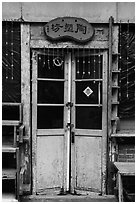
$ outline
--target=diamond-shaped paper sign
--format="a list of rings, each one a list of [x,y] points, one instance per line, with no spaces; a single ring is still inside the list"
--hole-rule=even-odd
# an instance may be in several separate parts
[[[90,87],[88,87],[82,92],[86,93],[84,94],[89,97],[93,92]]]

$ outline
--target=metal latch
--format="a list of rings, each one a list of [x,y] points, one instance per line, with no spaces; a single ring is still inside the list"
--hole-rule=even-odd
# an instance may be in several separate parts
[[[75,125],[71,123],[67,123],[66,125],[67,129],[68,127],[72,129],[74,126]]]
[[[71,143],[74,143],[75,141],[75,134],[72,130],[71,135]]]
[[[73,105],[73,103],[71,102],[67,102],[66,105],[68,107],[72,107]]]

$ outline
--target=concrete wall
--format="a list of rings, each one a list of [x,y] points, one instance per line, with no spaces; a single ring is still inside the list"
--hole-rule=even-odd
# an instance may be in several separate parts
[[[128,19],[130,23],[135,23],[135,3],[133,2],[38,2],[3,2],[2,5],[2,19],[5,20],[18,20],[22,17],[24,21],[33,22],[47,22],[57,17],[72,16],[85,18],[87,20],[92,23],[108,23],[108,20],[110,16],[114,16],[114,22],[116,23],[121,21],[127,23]]]

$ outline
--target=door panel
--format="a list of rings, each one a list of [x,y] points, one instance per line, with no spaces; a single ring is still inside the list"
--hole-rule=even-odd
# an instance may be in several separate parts
[[[44,51],[33,50],[32,65],[32,139],[33,143],[32,150],[32,157],[33,169],[32,167],[33,175],[33,193],[40,193],[44,194],[50,191],[54,192],[59,193],[65,185],[64,172],[66,168],[65,166],[66,160],[65,145],[64,123],[65,125],[65,109],[64,105],[66,100],[64,88],[66,85],[64,73],[64,55],[62,51],[56,50],[45,49]],[[62,59],[61,62],[58,60]],[[56,59],[56,61],[53,60]]]
[[[63,185],[63,150],[64,138],[62,134],[62,136],[58,136],[54,135],[56,136],[38,136],[37,139],[37,193],[43,193],[45,192],[49,189],[60,190],[60,189]]]
[[[101,165],[98,164],[101,164],[101,137],[97,137],[93,136],[94,137],[81,136],[83,135],[79,136],[75,135],[76,154],[76,189],[79,190],[84,190],[97,191],[97,192],[101,190]]]
[[[76,55],[78,55],[80,60],[79,61],[77,57],[73,59],[75,62],[72,68],[73,75],[72,96],[73,105],[72,110],[72,122],[75,126],[71,129],[74,134],[72,134],[73,141],[71,145],[71,174],[72,182],[71,188],[73,192],[77,192],[80,190],[84,192],[88,190],[98,192],[102,192],[102,181],[106,178],[102,178],[102,169],[106,169],[106,146],[104,149],[104,144],[106,144],[107,132],[107,52],[102,52],[96,53],[88,50],[86,51],[79,51]],[[102,160],[104,165],[102,167]]]

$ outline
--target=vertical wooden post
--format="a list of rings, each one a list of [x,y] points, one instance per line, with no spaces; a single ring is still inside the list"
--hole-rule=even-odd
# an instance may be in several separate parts
[[[64,147],[63,162],[63,191],[65,192],[63,192],[64,194],[67,190],[67,178],[66,180],[67,176],[67,115],[68,117],[67,112],[67,108],[66,103],[67,105],[67,100],[68,84],[68,69],[67,71],[68,63],[68,58],[69,57],[65,56],[64,71],[65,75],[64,90],[64,105],[65,103],[64,108]]]
[[[30,184],[31,182],[31,158],[30,139],[30,45],[30,25],[27,23],[23,24],[21,24],[21,102],[23,105],[23,123],[25,126],[25,133],[26,135],[29,139],[27,144],[27,148],[23,154],[24,155],[23,157],[22,166],[26,165],[27,167],[25,177],[26,177],[25,180],[26,184]],[[27,161],[27,165],[26,163]],[[30,189],[29,190],[30,192]]]
[[[71,107],[68,106],[67,115],[67,125],[68,123],[67,132],[67,191],[69,191],[70,185],[70,146],[71,138],[70,140],[71,134],[71,125],[70,127],[71,123]],[[71,103],[71,53],[69,53],[68,56],[68,91],[67,95],[68,103]]]
[[[112,39],[113,33],[112,33],[113,31],[112,26],[113,20],[112,15],[109,20],[109,60],[108,75],[108,137],[110,137],[111,133],[111,107],[112,91]]]
[[[109,53],[108,52],[109,57],[108,72],[108,80],[107,78],[108,84],[108,95],[107,99],[108,98],[107,114],[108,118],[107,116],[107,145],[108,143],[107,148],[108,151],[108,147],[111,134],[111,121],[112,117],[111,110],[112,106],[111,108],[112,92],[112,58],[113,42],[113,18],[112,15],[109,19],[109,48],[108,46],[109,50],[108,49]],[[109,151],[106,156],[107,157],[107,161],[106,161],[108,164],[109,160]],[[106,185],[108,181],[107,179],[109,178],[107,178],[108,174],[108,170],[107,169],[106,176],[107,174],[106,179]],[[112,148],[112,145],[111,146]],[[107,188],[107,185],[106,186]],[[106,190],[107,192],[107,189]]]
[[[75,135],[75,127],[76,126],[75,121],[75,81],[76,75],[75,77],[76,73],[75,75],[76,71],[76,63],[74,53],[73,51],[72,56],[72,70],[71,68],[72,72],[72,101],[73,105],[71,110],[73,114],[71,116],[71,122],[73,126],[72,125],[71,132],[72,135],[72,132],[74,132]],[[75,136],[74,134],[74,140],[73,144],[71,141],[71,193],[74,194],[75,194],[76,184],[76,161],[75,146]]]
[[[119,202],[123,202],[123,188],[121,175],[119,171],[118,172],[118,194]]]
[[[102,154],[101,157],[102,165],[101,163],[102,169],[102,177],[101,186],[102,194],[106,194],[106,174],[107,176],[106,172],[107,158],[107,99],[108,101],[107,94],[108,93],[107,86],[107,81],[108,77],[107,75],[107,71],[108,65],[107,67],[108,55],[107,57],[108,53],[106,51],[103,55],[103,104],[102,109],[103,107],[102,114],[102,152],[101,150]]]
[[[36,181],[37,183],[36,177],[37,171],[36,164],[37,166],[36,162],[36,158],[37,142],[37,133],[36,135],[37,127],[37,56],[36,52],[33,51],[32,58],[32,70],[33,68],[32,73],[32,114],[33,112],[32,117],[32,128],[33,126],[32,131],[32,174],[33,180],[32,189],[32,193],[35,194],[36,192]]]

